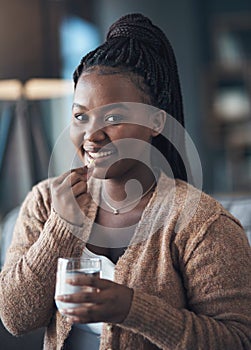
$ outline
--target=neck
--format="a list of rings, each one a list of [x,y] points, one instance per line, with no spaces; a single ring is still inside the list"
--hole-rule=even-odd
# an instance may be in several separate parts
[[[157,181],[156,176],[149,168],[144,167],[140,167],[140,168],[130,172],[119,178],[109,179],[103,181],[103,190],[106,195],[106,198],[108,198],[112,201],[115,206],[117,202],[127,201],[129,202],[141,197],[144,193],[148,191],[151,186]]]

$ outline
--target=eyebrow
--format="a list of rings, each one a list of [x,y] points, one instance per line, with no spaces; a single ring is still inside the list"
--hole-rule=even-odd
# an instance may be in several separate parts
[[[128,111],[129,109],[127,105],[125,103],[121,102],[122,103],[114,103],[98,107],[96,108],[100,108],[104,109],[105,112],[111,110],[109,109],[122,108]],[[82,110],[89,110],[84,106],[75,102],[72,105],[72,109],[77,108],[78,108]]]
[[[72,105],[72,109],[75,108],[85,109],[86,111],[86,107],[83,106],[77,103],[73,103]]]

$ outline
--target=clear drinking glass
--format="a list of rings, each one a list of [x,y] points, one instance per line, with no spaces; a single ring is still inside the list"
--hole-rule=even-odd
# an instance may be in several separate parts
[[[97,258],[59,258],[57,268],[56,282],[55,297],[60,295],[73,294],[83,290],[87,291],[91,289],[92,291],[92,287],[78,286],[73,286],[66,282],[66,280],[80,274],[88,275],[92,275],[100,277],[101,267],[101,259]],[[55,300],[58,309],[62,314],[62,309],[67,308],[75,308],[82,304],[74,303],[68,303],[57,300]]]

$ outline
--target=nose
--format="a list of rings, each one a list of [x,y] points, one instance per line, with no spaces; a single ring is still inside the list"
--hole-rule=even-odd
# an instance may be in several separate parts
[[[104,125],[102,125],[102,123],[93,120],[93,121],[86,124],[84,135],[84,139],[93,142],[98,142],[103,141],[106,137],[105,131],[104,129]]]

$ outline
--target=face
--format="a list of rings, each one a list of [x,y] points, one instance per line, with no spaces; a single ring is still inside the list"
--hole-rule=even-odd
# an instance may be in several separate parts
[[[89,163],[93,163],[93,176],[100,178],[112,178],[121,177],[126,173],[135,172],[144,163],[149,162],[150,158],[150,145],[154,132],[151,126],[151,119],[148,106],[142,103],[145,99],[142,92],[124,75],[102,75],[94,71],[88,73],[83,73],[79,79],[75,91],[72,111],[71,138],[77,150],[79,156],[85,165]]]

